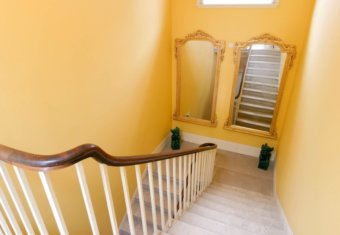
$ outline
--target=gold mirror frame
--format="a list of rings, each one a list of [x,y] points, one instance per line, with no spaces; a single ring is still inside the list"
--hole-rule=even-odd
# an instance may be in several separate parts
[[[196,32],[189,34],[183,39],[175,39],[175,57],[177,61],[177,69],[176,73],[177,77],[176,82],[176,105],[175,112],[172,119],[176,120],[196,124],[207,126],[216,127],[217,125],[216,109],[217,95],[218,85],[220,70],[220,65],[224,58],[225,46],[226,44],[224,40],[217,40],[208,34],[201,30],[197,30]],[[213,89],[211,112],[210,119],[204,119],[192,117],[187,117],[180,114],[180,105],[181,83],[181,58],[179,49],[183,46],[189,41],[206,41],[211,42],[217,54],[216,58],[215,75]]]
[[[276,125],[277,117],[282,97],[285,84],[287,77],[288,72],[293,65],[293,61],[296,56],[296,47],[293,45],[287,44],[281,39],[277,37],[273,36],[269,34],[264,34],[259,36],[251,38],[251,39],[245,42],[236,42],[234,45],[234,64],[235,62],[234,78],[231,97],[229,111],[229,115],[224,126],[225,129],[233,130],[239,132],[252,134],[260,136],[272,138],[277,139]],[[234,92],[237,86],[238,77],[239,69],[241,58],[241,50],[246,48],[254,44],[258,44],[275,45],[279,47],[283,53],[287,53],[286,60],[283,69],[281,80],[277,96],[272,119],[270,129],[268,132],[251,128],[234,125],[232,124],[232,120],[234,109],[234,103],[235,101]]]

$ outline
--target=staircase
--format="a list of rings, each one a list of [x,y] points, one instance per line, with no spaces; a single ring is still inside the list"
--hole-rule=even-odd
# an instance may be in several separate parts
[[[216,158],[213,182],[207,189],[199,194],[189,208],[182,213],[181,210],[172,221],[168,229],[159,234],[198,235],[211,235],[215,234],[232,235],[285,235],[284,228],[276,202],[272,194],[273,190],[273,169],[271,168],[267,171],[257,170],[257,159],[225,151],[218,151]],[[146,173],[143,180],[144,197],[148,229],[148,234],[152,234],[152,218],[148,174]],[[159,184],[157,174],[157,168],[154,164],[153,169],[154,188],[157,214],[157,225],[161,232],[160,204]],[[133,197],[133,211],[136,230],[136,234],[143,234],[138,194]],[[120,225],[120,234],[130,234],[127,218]],[[163,188],[163,199],[165,214],[168,215],[168,206],[166,200],[167,191]],[[172,218],[174,216],[173,211],[174,206],[172,202],[170,210]],[[166,183],[166,177],[163,175],[163,187]],[[163,164],[161,172],[165,172],[165,167]],[[173,187],[171,187],[171,193],[173,196]],[[179,194],[177,190],[177,199],[179,199]],[[177,180],[177,189],[180,181]],[[184,181],[181,182],[183,188]],[[176,167],[178,170],[178,161]]]
[[[265,131],[269,131],[271,127],[271,124],[276,103],[281,74],[281,51],[272,46],[262,46],[262,48],[251,48],[249,51],[248,61],[247,62],[239,96],[235,101],[235,124],[240,126],[252,128]]]

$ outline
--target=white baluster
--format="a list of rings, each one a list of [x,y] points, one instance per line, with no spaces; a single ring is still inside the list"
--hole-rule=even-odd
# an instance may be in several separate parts
[[[111,187],[110,185],[108,173],[106,164],[99,164],[100,168],[101,175],[104,189],[106,201],[107,203],[109,214],[112,230],[114,235],[119,235],[119,233],[116,216],[114,207],[114,203],[112,197]]]
[[[22,235],[21,229],[20,228],[13,213],[7,200],[4,193],[0,187],[0,203],[12,227],[15,234],[18,235]]]
[[[129,224],[129,227],[131,235],[135,235],[135,228],[132,211],[130,197],[128,185],[126,174],[126,170],[125,167],[120,167],[120,171],[123,188],[123,190],[125,201],[127,211],[127,215]]]
[[[212,183],[211,182],[212,176],[212,156],[210,151],[208,151],[208,158],[209,164],[208,162],[209,166],[208,171],[209,172],[208,179],[208,184]]]
[[[44,189],[47,197],[55,219],[59,230],[60,234],[65,235],[69,234],[64,220],[58,203],[53,189],[49,178],[46,172],[39,172],[39,175]]]
[[[202,173],[202,160],[203,154],[201,151],[199,154],[198,170],[199,168],[198,173],[198,181],[197,196],[200,195],[201,190],[202,186],[202,177],[201,179]]]
[[[183,212],[186,208],[186,204],[187,200],[186,196],[187,188],[187,161],[188,155],[187,155],[183,157],[183,171],[184,169],[183,176]]]
[[[178,158],[179,164],[179,214],[182,215],[182,157],[180,157]]]
[[[158,161],[157,164],[158,173],[159,191],[160,203],[160,207],[161,221],[162,231],[166,230],[165,229],[164,209],[163,192],[163,187],[162,170],[161,161]]]
[[[195,201],[197,196],[198,182],[198,175],[199,167],[198,169],[200,154],[198,153],[196,153],[195,171],[195,176],[194,191],[194,196],[193,200]]]
[[[194,200],[194,196],[195,180],[196,164],[196,154],[193,154],[192,159],[192,175],[191,179],[192,177],[191,184],[191,195],[190,204],[192,204]]]
[[[81,162],[77,162],[79,163],[75,164],[77,174],[81,190],[86,209],[89,219],[92,231],[93,234],[98,235],[99,235],[99,231],[96,219],[95,214],[93,207],[92,202],[87,184],[84,170],[83,166]]]
[[[176,191],[177,185],[176,168],[176,158],[173,158],[173,189],[174,205],[173,203],[174,211],[174,218],[177,218],[177,189]]]
[[[205,156],[205,152],[202,152],[201,159],[201,181],[200,194],[203,192],[204,188],[204,166],[205,168],[204,162]]]
[[[209,151],[209,153],[211,156],[211,168],[210,166],[211,170],[211,174],[209,183],[211,183],[213,179],[214,169],[215,158],[214,154],[214,150],[210,150],[212,151]]]
[[[139,165],[135,165],[135,169],[137,181],[137,185],[139,200],[140,207],[142,220],[143,234],[146,235],[147,235],[147,230],[146,215],[145,210],[144,199],[142,183],[142,179],[140,167]]]
[[[208,154],[207,156],[207,151],[206,151],[202,154],[204,154],[203,163],[203,190],[205,190],[207,186],[207,160]]]
[[[11,235],[11,232],[9,226],[7,224],[6,220],[3,215],[0,209],[0,231],[2,230],[5,235]]]
[[[153,181],[152,164],[153,163],[148,163],[147,165],[148,169],[149,185],[151,201],[152,216],[153,226],[154,233],[157,233],[158,229],[157,228],[156,209],[155,202],[154,185]]]
[[[27,179],[25,174],[23,170],[15,166],[13,166],[15,172],[27,202],[31,211],[40,233],[40,234],[44,235],[49,233],[48,232],[45,225],[35,199],[31,190]]]
[[[24,226],[28,234],[34,234],[34,231],[26,213],[16,190],[9,174],[6,167],[4,162],[1,162],[0,167],[0,173],[4,181],[10,195],[21,220],[22,220]]]
[[[187,197],[187,201],[186,208],[189,208],[190,204],[191,196],[191,186],[192,170],[192,155],[191,153],[188,157],[188,184]]]
[[[167,159],[166,161],[165,159],[166,167],[166,172],[167,188],[167,201],[168,217],[168,226],[171,226],[172,219],[171,210],[171,194],[170,189],[171,191],[170,176],[170,166],[169,159]]]

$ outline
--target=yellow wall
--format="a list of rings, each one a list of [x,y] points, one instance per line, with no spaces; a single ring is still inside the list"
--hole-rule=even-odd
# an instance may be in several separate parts
[[[56,153],[86,142],[96,143],[110,153],[120,155],[150,153],[167,134],[171,126],[171,42],[170,1],[164,0],[139,1],[111,0],[94,1],[82,0],[54,0],[10,1],[0,0],[0,131],[0,143],[24,150],[37,153]],[[58,193],[62,209],[69,213],[66,219],[71,232],[75,234],[84,234],[89,228],[86,216],[77,215],[75,208],[82,207],[83,202],[79,199],[80,195],[71,197],[71,201],[66,201],[67,193],[74,194],[78,189],[74,169],[67,169],[64,175],[51,174],[56,188],[64,190]],[[124,211],[118,171],[111,172],[116,202],[118,217],[121,218]],[[98,186],[99,174],[97,167],[90,163],[85,163],[90,183],[97,186],[98,190],[93,192],[104,203],[101,186]],[[107,234],[108,225],[100,222],[101,229]],[[43,192],[39,189],[34,193],[43,198]],[[73,184],[65,191],[65,182],[70,182]],[[32,176],[32,183],[40,182],[36,176]],[[103,204],[96,207],[103,211],[107,210]],[[98,213],[99,220],[105,213]]]
[[[340,54],[340,29],[337,24],[340,20],[340,2],[332,0],[318,0],[316,4],[304,61],[296,83],[289,108],[282,138],[280,142],[277,163],[277,189],[278,195],[295,235],[318,235],[322,234],[333,235],[340,234],[339,220],[340,216],[340,183],[339,179],[340,159],[339,154],[340,112],[339,107],[340,93],[338,89],[340,85],[340,72],[339,68]]]
[[[197,8],[197,0],[172,0],[172,31],[173,43],[175,38],[183,38],[188,34],[200,29],[208,33],[217,39],[229,42],[244,41],[252,37],[265,33],[270,33],[283,39],[288,43],[296,45],[298,50],[298,56],[295,61],[295,65],[289,74],[278,120],[278,132],[280,134],[289,97],[295,75],[298,62],[300,60],[301,50],[306,37],[312,9],[314,4],[314,0],[282,0],[277,8],[254,8],[250,9],[244,8]],[[216,128],[206,127],[175,121],[173,122],[173,126],[178,126],[184,131],[254,146],[259,146],[267,141],[270,145],[277,145],[275,140],[239,133],[222,129],[228,115],[234,71],[232,49],[227,47],[224,60],[221,65],[221,69],[217,105],[217,111],[218,125]],[[175,59],[173,55],[173,87],[175,87]]]

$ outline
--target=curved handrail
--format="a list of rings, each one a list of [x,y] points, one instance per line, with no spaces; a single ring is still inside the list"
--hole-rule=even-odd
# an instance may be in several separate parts
[[[47,171],[67,167],[90,157],[101,163],[111,166],[127,166],[148,163],[173,158],[181,156],[218,148],[216,144],[209,143],[205,143],[196,148],[185,150],[177,150],[170,152],[143,155],[127,156],[114,156],[107,153],[95,144],[84,144],[64,152],[58,154],[48,155],[41,155],[29,153],[11,148],[0,144],[0,161],[2,161],[19,167],[39,171]]]

